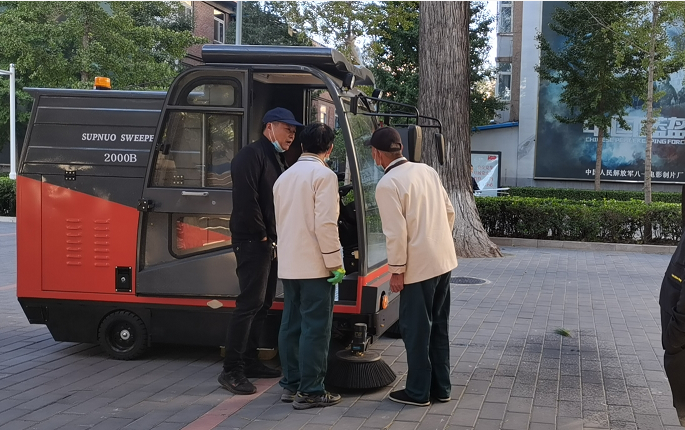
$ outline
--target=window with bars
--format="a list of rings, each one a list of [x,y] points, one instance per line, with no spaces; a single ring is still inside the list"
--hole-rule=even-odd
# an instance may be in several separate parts
[[[225,43],[225,32],[226,14],[220,11],[215,9],[214,12],[214,43],[222,44]]]
[[[501,99],[507,101],[511,99],[511,74],[512,67],[511,63],[507,62],[499,62],[498,65],[498,70],[496,92],[497,97]]]
[[[512,33],[513,1],[498,1],[498,33]]]

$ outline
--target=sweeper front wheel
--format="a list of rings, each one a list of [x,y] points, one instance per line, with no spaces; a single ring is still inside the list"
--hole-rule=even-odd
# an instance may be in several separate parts
[[[100,344],[103,349],[110,357],[120,360],[132,360],[142,355],[145,351],[147,347],[147,330],[143,321],[134,313],[127,311],[116,311],[104,318],[98,330]]]
[[[392,369],[382,359],[380,353],[373,351],[367,351],[362,354],[356,354],[347,349],[336,352],[335,358],[330,361],[324,385],[338,388],[349,389],[368,389],[379,388],[390,384],[395,381],[396,375]]]

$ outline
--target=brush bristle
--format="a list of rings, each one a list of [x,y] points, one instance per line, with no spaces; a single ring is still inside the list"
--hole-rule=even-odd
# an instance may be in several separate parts
[[[382,360],[378,360],[369,362],[351,362],[340,360],[334,360],[329,365],[324,385],[338,388],[351,389],[366,389],[379,388],[390,384],[395,381],[396,375],[389,365]]]

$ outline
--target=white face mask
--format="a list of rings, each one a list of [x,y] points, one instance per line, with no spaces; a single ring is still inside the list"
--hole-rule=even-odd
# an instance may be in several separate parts
[[[275,135],[272,128],[271,127],[270,131],[272,135],[272,140],[271,142],[274,147],[275,150],[280,153],[284,153],[285,151],[281,146],[279,142],[275,139]]]
[[[385,171],[385,170],[382,165],[378,164],[376,160],[376,158],[372,157],[375,166],[380,172],[384,173]]]

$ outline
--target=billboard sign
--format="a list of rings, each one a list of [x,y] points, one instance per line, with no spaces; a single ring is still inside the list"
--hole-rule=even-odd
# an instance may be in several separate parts
[[[480,190],[484,190],[479,195],[486,196],[497,196],[496,188],[500,188],[500,178],[501,152],[493,152],[471,151],[471,164],[473,168],[472,176],[476,181]]]
[[[561,86],[541,80],[539,96],[535,170],[535,179],[557,179],[594,180],[596,159],[598,128],[586,129],[580,124],[563,124],[556,120],[555,115],[567,116],[567,107],[560,102]],[[652,181],[664,183],[685,183],[685,70],[669,75],[664,81],[656,83],[655,90],[666,94],[654,104],[654,108],[661,109],[661,117],[655,117],[652,156]],[[626,120],[630,126],[629,130],[621,128],[615,119],[603,142],[601,179],[605,181],[644,182],[646,136],[643,132],[643,122],[646,116],[642,101],[636,100],[628,109]],[[561,4],[556,2],[543,2],[543,15],[542,32],[553,48],[560,49],[563,43],[563,37],[549,29],[552,13]],[[683,29],[671,29],[668,33],[672,36],[682,33]]]

